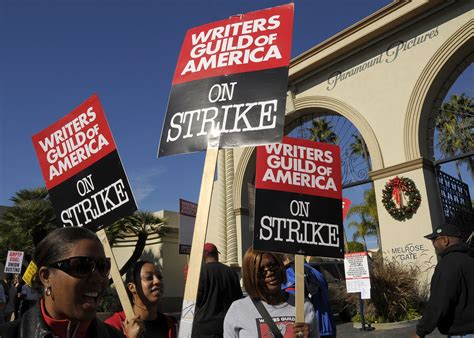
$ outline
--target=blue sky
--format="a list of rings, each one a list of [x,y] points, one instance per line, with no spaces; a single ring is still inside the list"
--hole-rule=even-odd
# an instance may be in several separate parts
[[[282,1],[206,0],[195,1],[187,0],[95,0],[2,0],[0,7],[0,205],[11,205],[9,199],[18,189],[44,186],[39,166],[30,137],[67,114],[94,93],[98,94],[113,134],[139,208],[143,210],[152,211],[164,209],[177,211],[179,198],[197,202],[204,159],[204,153],[185,154],[157,159],[156,154],[173,73],[184,36],[187,29],[234,15],[287,3]],[[391,1],[355,0],[336,0],[332,1],[296,0],[295,5],[295,20],[293,38],[292,56],[296,56],[377,10]]]
[[[18,189],[44,186],[39,166],[30,137],[67,114],[94,93],[98,94],[105,112],[140,210],[154,211],[163,209],[178,211],[179,197],[197,202],[205,153],[197,153],[155,158],[174,70],[185,32],[190,28],[238,14],[280,5],[288,1],[211,0],[47,0],[2,0],[0,4],[0,205],[11,205],[9,199]],[[292,50],[292,57],[296,56],[376,11],[392,1],[354,0],[317,1],[313,0],[296,0]],[[451,92],[464,92],[473,97],[474,69],[471,65],[452,88]],[[355,204],[361,203],[364,187],[357,187],[348,193]],[[369,243],[370,248],[376,245],[373,237]],[[472,190],[472,179],[466,177]]]

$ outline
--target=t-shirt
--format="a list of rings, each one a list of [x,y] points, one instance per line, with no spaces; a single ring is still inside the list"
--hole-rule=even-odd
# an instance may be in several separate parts
[[[273,337],[270,329],[260,314],[250,298],[250,296],[233,303],[228,311],[224,321],[224,337],[255,338]],[[280,330],[284,338],[293,337],[293,326],[295,319],[295,300],[294,295],[289,295],[287,302],[277,305],[270,305],[263,301],[262,303],[277,326]],[[310,325],[311,332],[310,337],[315,338],[319,338],[319,333],[317,321],[312,305],[309,301],[305,300],[304,306],[305,322]]]

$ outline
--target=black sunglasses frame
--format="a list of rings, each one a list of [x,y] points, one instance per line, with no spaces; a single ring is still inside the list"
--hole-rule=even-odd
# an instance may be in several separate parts
[[[257,274],[259,278],[265,278],[268,272],[275,273],[279,270],[280,266],[278,263],[263,267],[259,267],[257,271]]]
[[[74,256],[49,264],[48,267],[53,268],[60,270],[73,277],[82,279],[89,277],[96,270],[102,277],[106,278],[109,276],[111,264],[110,258],[100,259],[95,259],[90,257],[84,256]],[[70,263],[74,260],[78,260],[82,261],[81,264],[89,264],[88,271],[81,273],[73,270],[73,264]]]

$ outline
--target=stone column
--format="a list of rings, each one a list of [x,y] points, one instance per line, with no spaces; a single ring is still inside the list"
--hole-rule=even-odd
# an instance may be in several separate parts
[[[433,163],[421,158],[394,166],[371,172],[369,176],[373,179],[376,196],[381,239],[381,247],[385,259],[393,259],[404,264],[416,264],[423,272],[421,279],[428,282],[432,274],[432,269],[438,262],[431,242],[422,236],[432,232],[432,229],[443,221],[441,205]],[[398,221],[389,214],[382,203],[382,192],[386,183],[396,176],[409,178],[413,180],[421,195],[421,204],[413,218],[403,221]]]
[[[218,177],[217,184],[218,191],[217,192],[218,205],[217,216],[218,220],[216,226],[217,240],[215,244],[220,252],[219,260],[224,263],[228,262],[227,261],[227,231],[226,226],[227,222],[226,213],[226,182],[225,149],[220,149],[218,156],[218,169],[217,173]]]
[[[226,174],[225,179],[226,183],[225,184],[226,193],[225,197],[226,207],[226,217],[227,239],[226,241],[227,245],[227,264],[236,266],[238,263],[237,234],[236,225],[236,217],[234,211],[233,195],[234,173],[234,153],[233,149],[225,149],[225,170]]]

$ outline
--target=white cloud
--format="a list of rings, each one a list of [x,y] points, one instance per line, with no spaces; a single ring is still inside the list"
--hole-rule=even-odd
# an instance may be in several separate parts
[[[130,180],[131,187],[135,198],[137,203],[141,202],[147,198],[151,194],[156,190],[157,186],[156,181],[159,176],[165,172],[164,168],[160,166],[151,168],[144,169],[139,172],[135,174],[131,175]]]

